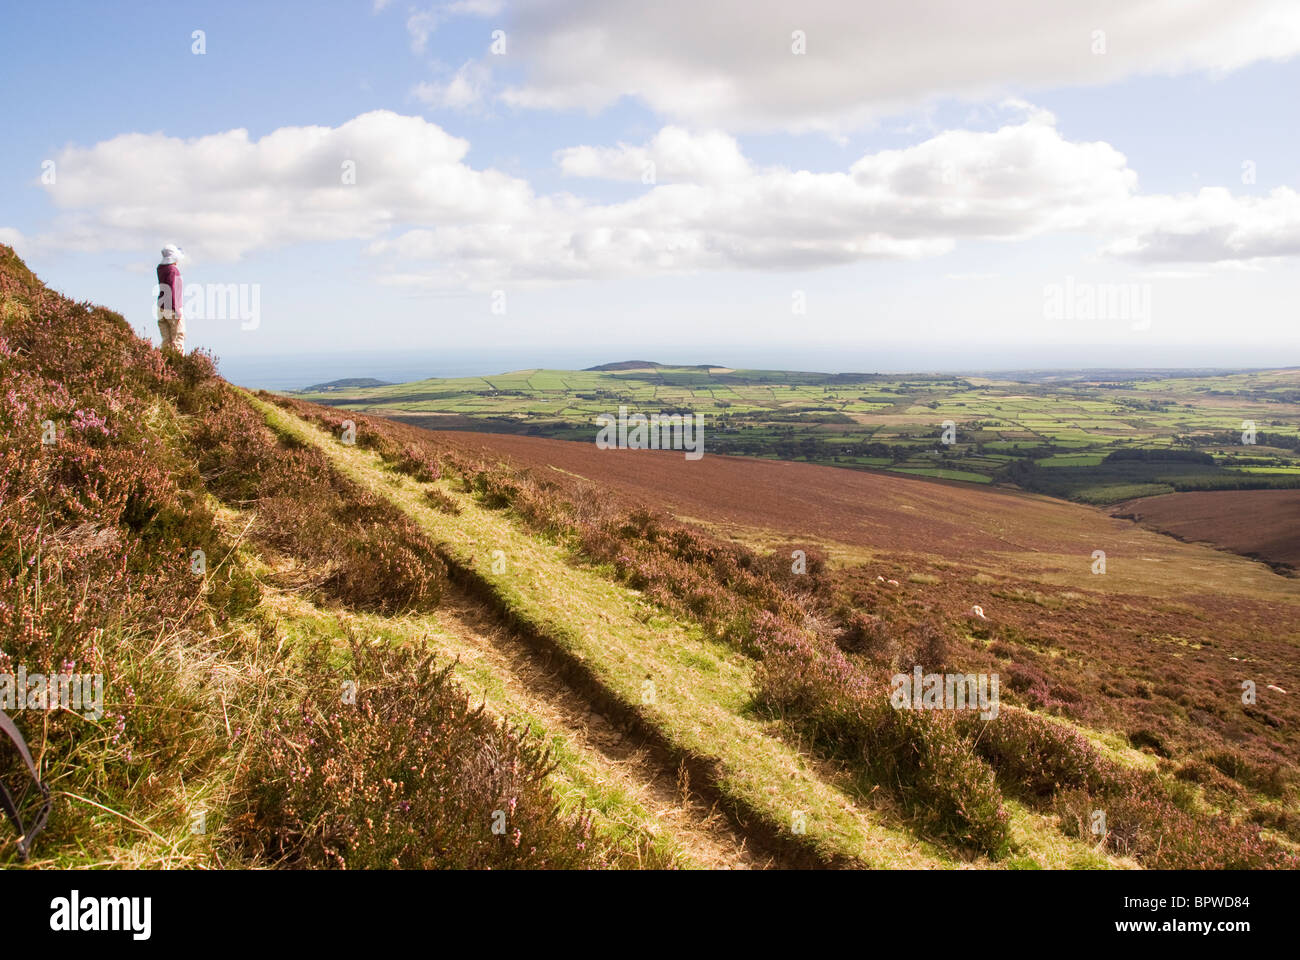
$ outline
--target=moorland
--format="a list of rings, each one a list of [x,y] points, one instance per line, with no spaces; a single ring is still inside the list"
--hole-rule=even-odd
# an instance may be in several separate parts
[[[0,586],[0,675],[74,669],[103,677],[102,716],[30,703],[13,717],[32,749],[45,795],[12,750],[0,754],[0,774],[28,818],[49,798],[49,822],[27,851],[0,831],[0,863],[42,866],[405,868],[1295,868],[1300,861],[1299,592],[1296,581],[1244,556],[1164,535],[1099,508],[1019,488],[769,459],[619,449],[499,433],[442,431],[229,384],[209,354],[159,352],[110,309],[72,301],[46,288],[7,247],[0,247]],[[890,677],[915,670],[1002,678],[997,714],[895,708]]]

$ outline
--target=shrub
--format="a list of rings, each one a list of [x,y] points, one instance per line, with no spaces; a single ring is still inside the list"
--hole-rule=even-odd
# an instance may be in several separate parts
[[[461,513],[461,509],[455,500],[442,491],[436,488],[430,488],[425,493],[425,498],[429,504],[439,511],[457,516]]]
[[[1032,707],[1044,707],[1051,701],[1050,690],[1047,679],[1040,669],[1030,663],[1012,662],[1007,669],[1007,685],[1014,691],[1022,695],[1026,704]]]
[[[1130,732],[1128,736],[1130,743],[1137,749],[1149,748],[1159,756],[1167,758],[1171,755],[1163,737],[1157,732],[1148,728],[1142,728]]]
[[[211,491],[230,505],[243,509],[256,504],[256,520],[250,532],[255,543],[295,558],[327,596],[359,609],[390,613],[408,609],[427,609],[437,604],[447,573],[431,542],[408,516],[379,495],[363,489],[340,476],[321,451],[274,436],[254,410],[221,380],[196,381],[184,395],[186,405],[196,412],[190,436]],[[376,431],[362,430],[357,435],[380,436]]]
[[[847,651],[864,655],[878,661],[888,662],[892,657],[892,645],[886,632],[886,627],[882,618],[862,611],[855,611],[849,614],[842,630],[837,639],[840,646]]]
[[[588,850],[590,817],[561,815],[546,778],[551,767],[547,754],[534,740],[489,718],[450,681],[451,665],[438,667],[429,656],[406,648],[374,647],[353,640],[344,664],[332,669],[330,647],[321,643],[309,650],[304,667],[306,678],[300,701],[280,714],[262,734],[236,786],[236,806],[250,815],[233,821],[234,840],[256,858],[291,867],[473,869],[581,868],[601,865],[595,850]],[[343,681],[355,682],[355,705],[341,702]]]
[[[410,476],[422,483],[430,483],[441,478],[441,470],[437,462],[413,444],[408,443],[401,447],[400,453],[385,458],[395,470]]]
[[[1109,764],[1083,735],[1074,729],[1030,712],[1003,706],[996,718],[988,722],[969,716],[963,718],[961,726],[974,743],[976,749],[996,770],[999,784],[1008,793],[1036,803],[1046,802],[1061,789],[1097,789],[1102,782]]]
[[[803,634],[785,629],[769,614],[758,622],[756,643],[762,658],[758,673],[760,701],[774,711],[791,715],[793,722],[834,755],[853,765],[864,779],[886,786],[897,796],[922,831],[937,838],[998,857],[1007,853],[1010,824],[990,767],[973,754],[950,711],[895,710],[889,702],[887,687],[869,682],[834,646],[816,643]]]
[[[1238,783],[1272,797],[1284,797],[1292,781],[1293,773],[1272,757],[1251,756],[1237,749],[1220,749],[1206,752],[1201,759]]]
[[[1261,835],[1258,827],[1232,821],[1227,815],[1200,818],[1191,816],[1169,800],[1154,774],[1131,774],[1111,783],[1098,796],[1081,789],[1062,792],[1055,805],[1067,835],[1090,839],[1093,811],[1100,809],[1105,813],[1107,850],[1136,858],[1149,867],[1160,869],[1295,869],[1300,866],[1300,857]]]
[[[951,643],[948,636],[940,626],[932,621],[926,621],[917,628],[912,640],[913,662],[922,666],[926,672],[945,672],[949,666],[952,654]]]

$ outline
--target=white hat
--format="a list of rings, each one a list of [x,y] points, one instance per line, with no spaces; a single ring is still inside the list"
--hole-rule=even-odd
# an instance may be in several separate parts
[[[162,257],[161,264],[174,264],[183,259],[185,255],[181,249],[174,244],[166,244],[161,251]]]

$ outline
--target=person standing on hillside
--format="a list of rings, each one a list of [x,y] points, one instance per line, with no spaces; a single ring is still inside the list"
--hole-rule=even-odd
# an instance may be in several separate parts
[[[157,267],[158,293],[158,324],[162,340],[161,349],[172,349],[184,354],[185,327],[182,311],[182,280],[179,265],[184,256],[180,248],[173,244],[167,244],[161,249],[162,258]]]

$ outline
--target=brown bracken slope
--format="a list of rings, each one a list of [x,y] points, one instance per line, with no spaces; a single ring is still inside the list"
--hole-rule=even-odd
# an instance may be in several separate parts
[[[1165,597],[1201,590],[1272,600],[1300,602],[1300,587],[1258,563],[1161,535],[1096,508],[1012,490],[799,463],[711,455],[689,462],[680,451],[601,450],[590,444],[509,435],[448,432],[440,434],[463,447],[532,467],[544,476],[549,470],[577,475],[686,519],[702,522],[744,539],[771,543],[782,539],[815,541],[858,561],[874,555],[915,554],[1064,585]],[[1093,576],[1095,550],[1106,553],[1106,578]]]
[[[1300,490],[1239,490],[1177,493],[1128,501],[1113,508],[1113,515],[1134,519],[1144,526],[1186,540],[1208,543],[1247,556],[1258,558],[1276,567],[1294,569],[1300,568]]]

